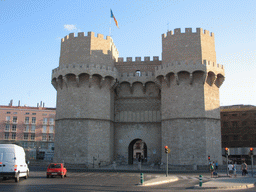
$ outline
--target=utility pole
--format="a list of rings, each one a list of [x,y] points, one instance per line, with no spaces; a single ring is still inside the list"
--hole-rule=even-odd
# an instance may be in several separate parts
[[[227,168],[226,166],[227,172],[227,177],[229,175],[228,166],[228,158],[229,152],[229,148],[226,147],[225,150],[226,160],[226,164]]]
[[[166,161],[166,177],[168,177],[168,155],[170,152],[170,148],[169,150],[168,146],[165,146],[165,151],[167,160]]]

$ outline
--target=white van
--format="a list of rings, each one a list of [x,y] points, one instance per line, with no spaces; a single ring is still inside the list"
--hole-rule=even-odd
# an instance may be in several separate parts
[[[14,178],[16,182],[19,182],[19,178],[21,177],[25,177],[23,178],[27,179],[29,175],[29,169],[25,159],[25,152],[23,148],[17,145],[13,144],[0,144],[0,177],[3,177],[3,179],[10,178]]]

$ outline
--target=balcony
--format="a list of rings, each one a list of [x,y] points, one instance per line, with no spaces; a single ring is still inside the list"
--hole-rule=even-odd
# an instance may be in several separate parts
[[[19,122],[17,120],[13,120],[12,123],[13,124],[17,124]]]
[[[50,125],[54,125],[54,121],[50,121],[49,124]]]
[[[31,121],[33,122],[30,124],[35,125],[36,125],[36,122]]]
[[[5,122],[6,124],[10,124],[12,122],[10,120],[6,120]]]
[[[16,132],[18,130],[16,129],[11,129],[11,132]]]
[[[9,132],[11,130],[9,129],[5,129],[4,132]]]
[[[47,122],[43,122],[43,125],[47,125]]]
[[[29,124],[29,121],[25,121],[24,124],[27,125]]]

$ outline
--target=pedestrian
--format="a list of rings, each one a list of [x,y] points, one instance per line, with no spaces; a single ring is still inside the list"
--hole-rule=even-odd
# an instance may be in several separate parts
[[[215,167],[216,173],[218,169],[218,162],[216,160]]]
[[[213,178],[214,167],[212,163],[210,165],[211,178]]]
[[[233,174],[236,179],[236,173],[237,167],[237,163],[236,160],[234,164],[233,162]]]
[[[228,172],[229,176],[233,177],[232,176],[233,168],[233,164],[228,164],[228,168],[229,174]]]
[[[116,163],[117,162],[113,161],[113,169],[116,170]]]
[[[213,166],[215,170],[215,162],[213,160]]]
[[[242,176],[246,176],[247,172],[247,164],[244,162],[246,161],[244,161],[241,167],[242,172]]]

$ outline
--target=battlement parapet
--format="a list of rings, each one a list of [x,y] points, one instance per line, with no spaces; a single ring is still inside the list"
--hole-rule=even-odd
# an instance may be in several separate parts
[[[185,34],[192,35],[190,34],[206,35],[210,37],[214,37],[214,33],[212,31],[211,34],[208,30],[204,30],[201,28],[196,28],[196,32],[192,32],[192,28],[185,28],[185,33],[182,33],[180,28],[176,28],[176,30],[175,28],[173,33],[173,31],[169,31],[165,34],[166,33],[162,34],[162,38],[164,39],[165,38],[177,35],[185,35],[183,34],[187,35]]]
[[[186,71],[190,73],[192,73],[195,71],[203,71],[207,72],[211,71],[217,74],[222,74],[224,77],[224,66],[219,64],[215,64],[215,63],[211,61],[203,60],[203,62],[199,61],[194,61],[190,60],[192,61],[176,61],[159,66],[155,67],[155,75],[156,77],[162,75],[164,76],[171,72],[176,73],[178,73],[182,71]]]
[[[77,36],[75,36],[75,33],[71,33],[60,40],[63,42],[68,41],[66,40],[71,40],[77,38],[85,38],[94,37],[100,39],[104,39],[104,35],[102,34],[97,34],[97,37],[96,37],[94,32],[88,32],[86,37],[84,32],[78,32]],[[113,43],[113,39],[109,36],[108,37],[107,35],[105,40],[108,40]]]
[[[144,84],[149,81],[154,82],[155,76],[156,75],[152,72],[148,71],[149,72],[133,73],[120,73],[118,79],[120,83],[123,82],[130,82],[128,83],[133,84],[135,82],[142,82],[140,83]]]
[[[119,57],[118,60],[118,62],[122,63],[122,62],[144,62],[155,61],[159,61],[159,56],[153,56],[153,61],[152,59],[151,61],[149,56],[145,56],[147,57],[144,57],[144,61],[141,60],[141,57],[135,57],[135,60],[133,61],[133,58],[131,57],[126,57],[126,61],[124,61],[124,58],[123,57]]]
[[[108,76],[112,76],[113,78],[117,78],[118,74],[117,69],[114,67],[107,66],[95,64],[68,64],[68,65],[60,67],[58,67],[52,70],[52,80],[53,78],[57,78],[60,76],[64,76],[68,74],[73,74],[78,76],[79,75],[83,73],[86,73],[90,75],[98,74],[104,77]]]

